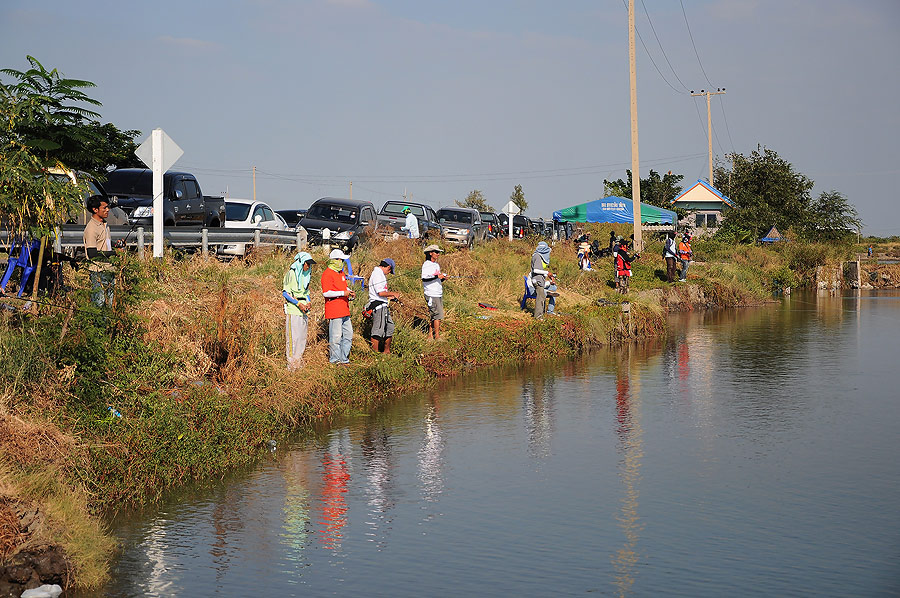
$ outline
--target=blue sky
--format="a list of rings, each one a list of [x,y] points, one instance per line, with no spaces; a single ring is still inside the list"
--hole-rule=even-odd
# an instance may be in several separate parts
[[[532,0],[430,2],[422,0],[225,0],[215,3],[161,0],[154,3],[38,0],[7,0],[0,5],[0,65],[25,69],[27,53],[70,76],[94,81],[103,119],[125,129],[163,128],[186,152],[175,167],[196,173],[205,193],[250,197],[252,165],[258,167],[256,194],[277,208],[304,207],[323,195],[347,196],[352,179],[354,196],[380,204],[407,192],[440,208],[478,188],[496,208],[507,202],[515,184],[523,184],[530,215],[548,217],[553,210],[601,197],[604,178],[623,178],[630,163],[630,142],[626,5],[622,0],[553,2]],[[774,150],[817,183],[814,192],[842,191],[858,208],[870,234],[900,233],[900,214],[895,182],[900,174],[900,35],[900,3],[893,0],[682,0],[650,0],[637,0],[638,31],[647,49],[638,42],[638,97],[642,177],[652,168],[684,174],[686,185],[707,174],[706,102],[687,91],[723,87],[727,95],[713,98],[714,154],[718,160],[734,150],[747,155],[760,144]]]

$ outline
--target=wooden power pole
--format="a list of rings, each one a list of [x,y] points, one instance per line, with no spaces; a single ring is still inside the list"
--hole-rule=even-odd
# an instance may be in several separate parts
[[[256,199],[256,168],[254,165],[252,168],[252,199],[255,203]]]
[[[725,88],[717,89],[716,92],[701,90],[701,93],[695,93],[691,90],[691,96],[706,96],[708,119],[708,149],[709,171],[709,182],[710,186],[714,187],[713,169],[712,146],[711,112],[710,105],[710,96],[725,94]]]
[[[643,250],[641,223],[641,207],[638,132],[638,124],[636,90],[635,32],[634,0],[629,0],[628,8],[629,42],[630,90],[631,133],[632,151],[632,185],[633,207],[634,239],[634,250],[638,252]]]

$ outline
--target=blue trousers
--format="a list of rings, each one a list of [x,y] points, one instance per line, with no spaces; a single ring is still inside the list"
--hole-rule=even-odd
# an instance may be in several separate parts
[[[349,356],[352,344],[353,332],[352,323],[349,315],[344,317],[329,319],[329,328],[328,332],[329,342],[329,361],[332,363],[349,363]]]

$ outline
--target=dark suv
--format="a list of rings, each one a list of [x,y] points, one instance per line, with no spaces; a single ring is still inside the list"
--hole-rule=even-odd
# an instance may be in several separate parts
[[[370,201],[325,197],[314,202],[298,224],[306,230],[309,244],[321,244],[325,242],[351,252],[360,243],[367,240],[371,232],[377,226],[376,210]]]
[[[480,212],[483,222],[487,227],[487,231],[486,238],[493,239],[503,235],[500,229],[500,221],[496,213],[483,211]]]

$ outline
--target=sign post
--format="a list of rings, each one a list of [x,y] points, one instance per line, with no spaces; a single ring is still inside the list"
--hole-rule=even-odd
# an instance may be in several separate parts
[[[520,214],[520,209],[514,202],[510,200],[503,208],[503,212],[508,215],[509,237],[509,241],[513,241],[513,223],[514,215]]]
[[[150,136],[135,150],[135,154],[152,170],[152,185],[153,201],[152,205],[153,227],[153,257],[163,258],[164,191],[163,174],[183,155],[183,151],[161,128],[157,128],[152,131]]]

